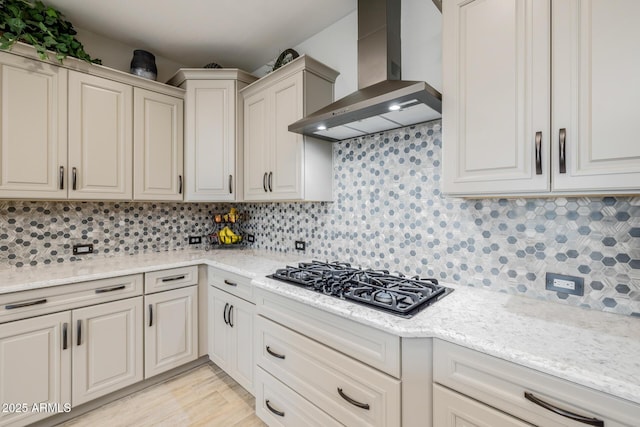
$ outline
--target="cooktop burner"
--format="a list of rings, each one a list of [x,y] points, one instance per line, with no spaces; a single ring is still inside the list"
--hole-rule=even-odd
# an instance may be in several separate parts
[[[408,318],[452,291],[452,289],[439,285],[436,279],[422,279],[418,277],[408,277],[398,273],[393,274],[385,270],[357,269],[346,263],[313,261],[305,263],[299,263],[297,267],[289,266],[278,270],[269,277],[300,286],[311,290],[369,306]]]

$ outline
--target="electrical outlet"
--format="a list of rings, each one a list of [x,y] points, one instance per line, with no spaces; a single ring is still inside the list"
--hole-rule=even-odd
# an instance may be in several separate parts
[[[546,273],[546,280],[545,287],[547,290],[570,294],[578,295],[580,296],[584,295],[584,279],[579,277],[562,275],[553,273]]]
[[[254,243],[255,241],[255,236],[252,234],[248,234],[247,237],[247,241],[250,243]]]
[[[196,244],[201,244],[202,242],[202,237],[200,236],[189,236],[188,241],[189,241],[189,245]]]
[[[74,255],[82,255],[89,254],[93,253],[93,244],[75,244],[77,245],[73,245],[72,250]]]
[[[304,251],[306,248],[306,243],[303,241],[295,241],[295,249],[300,251]]]

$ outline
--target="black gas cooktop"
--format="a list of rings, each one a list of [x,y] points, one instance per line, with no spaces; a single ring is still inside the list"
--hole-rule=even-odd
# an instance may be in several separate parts
[[[316,292],[348,300],[397,315],[408,318],[454,290],[438,284],[436,279],[425,279],[417,277],[408,277],[398,273],[391,274],[390,271],[353,268],[349,263],[312,261],[313,262],[299,263],[297,267],[289,266],[278,270],[269,277],[306,288]]]

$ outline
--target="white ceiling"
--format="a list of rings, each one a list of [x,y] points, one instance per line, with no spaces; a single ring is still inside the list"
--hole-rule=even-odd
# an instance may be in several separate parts
[[[50,0],[46,3],[60,10],[75,27],[87,30],[138,48],[149,50],[155,54],[188,66],[200,67],[212,61],[227,67],[236,67],[252,71],[273,59],[283,50],[294,46],[332,24],[356,9],[357,0],[129,0]]]

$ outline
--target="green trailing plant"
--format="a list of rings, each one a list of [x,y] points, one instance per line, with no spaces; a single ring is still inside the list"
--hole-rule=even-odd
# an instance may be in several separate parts
[[[33,46],[41,59],[48,59],[47,51],[53,51],[57,60],[61,62],[68,56],[74,57],[88,62],[101,64],[101,60],[92,58],[86,53],[82,44],[74,37],[77,33],[71,23],[67,21],[62,13],[38,0],[34,2],[27,0],[0,0],[0,49],[10,50],[16,42],[21,41]]]

